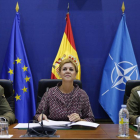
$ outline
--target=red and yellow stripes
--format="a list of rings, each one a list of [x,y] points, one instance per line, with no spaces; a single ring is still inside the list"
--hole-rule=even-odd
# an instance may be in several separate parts
[[[81,70],[80,63],[76,49],[74,40],[72,30],[70,21],[69,14],[67,14],[66,19],[66,24],[65,31],[63,35],[63,36],[58,52],[56,57],[53,63],[51,78],[52,79],[60,79],[58,71],[60,62],[64,59],[69,58],[70,58],[77,63],[78,67],[78,73],[76,79],[79,79],[80,81],[81,77]]]

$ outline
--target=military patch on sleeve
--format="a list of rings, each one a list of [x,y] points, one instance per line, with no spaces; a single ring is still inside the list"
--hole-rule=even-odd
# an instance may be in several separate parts
[[[3,93],[2,97],[5,98],[5,95]]]
[[[137,92],[140,98],[140,91],[137,91]]]

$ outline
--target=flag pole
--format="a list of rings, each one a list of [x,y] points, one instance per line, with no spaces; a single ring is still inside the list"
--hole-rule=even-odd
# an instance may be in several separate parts
[[[69,13],[69,4],[68,2],[67,13]]]

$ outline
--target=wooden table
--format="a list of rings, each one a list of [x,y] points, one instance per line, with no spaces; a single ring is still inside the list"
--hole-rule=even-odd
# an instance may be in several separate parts
[[[92,140],[99,139],[97,140],[108,139],[114,139],[112,140],[119,139],[138,139],[134,137],[134,134],[137,134],[137,132],[131,129],[129,129],[129,131],[130,137],[128,138],[119,138],[117,137],[118,131],[118,124],[100,124],[100,126],[96,129],[91,128],[90,130],[72,130],[74,129],[66,130],[58,130],[56,131],[56,135],[60,135],[60,137],[59,138],[55,138],[39,137],[40,138],[36,137],[24,138],[22,136],[22,138],[19,136],[26,134],[26,130],[13,129],[14,126],[18,124],[14,124],[9,126],[9,134],[11,134],[14,136],[10,139],[21,139],[19,140],[24,139],[51,139],[51,140],[53,139],[57,140],[55,139],[64,140],[75,140],[79,139],[86,140]]]

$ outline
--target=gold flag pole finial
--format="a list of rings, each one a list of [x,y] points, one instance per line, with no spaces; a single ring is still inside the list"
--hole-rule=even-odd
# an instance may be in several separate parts
[[[123,14],[125,10],[125,6],[123,1],[122,5],[122,9],[121,7]]]
[[[69,2],[68,5],[67,10],[69,14]]]
[[[17,1],[16,8],[15,7],[17,13],[19,10],[19,6]]]

